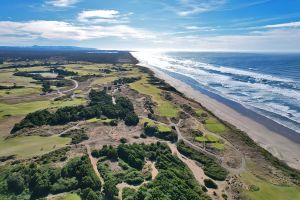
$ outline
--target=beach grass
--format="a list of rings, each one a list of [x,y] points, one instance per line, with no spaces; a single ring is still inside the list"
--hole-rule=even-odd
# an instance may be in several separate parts
[[[54,136],[45,137],[37,136],[19,136],[11,138],[5,140],[4,138],[0,138],[0,156],[16,155],[19,158],[27,158],[39,155],[55,150],[64,146],[70,143],[71,139],[66,137],[59,137],[58,135],[54,135]]]
[[[156,108],[156,112],[161,116],[168,117],[176,117],[179,111],[178,107],[175,106],[170,102],[166,100],[160,95],[162,90],[153,85],[148,83],[146,78],[144,77],[140,80],[130,84],[130,87],[135,90],[142,94],[148,95],[152,97],[153,99],[158,105]]]
[[[242,176],[242,180],[247,184],[249,189],[248,190],[244,190],[243,193],[246,197],[246,199],[257,200],[299,200],[300,198],[300,189],[296,187],[287,186],[279,185],[275,185],[259,178],[250,173],[243,173]],[[255,189],[250,189],[252,188],[257,188]]]
[[[226,131],[226,127],[220,122],[217,120],[210,117],[210,119],[209,117],[206,121],[205,119],[205,126],[208,131],[216,133],[221,133]]]

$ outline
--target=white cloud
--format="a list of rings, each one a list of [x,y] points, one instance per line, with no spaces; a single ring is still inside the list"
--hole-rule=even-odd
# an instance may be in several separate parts
[[[288,23],[277,24],[263,26],[266,28],[280,28],[295,27],[300,27],[300,21],[296,22],[292,22]]]
[[[53,40],[75,40],[79,41],[86,40],[101,38],[110,37],[115,37],[124,39],[133,38],[137,39],[154,38],[153,34],[148,32],[141,29],[134,28],[126,25],[103,26],[95,25],[84,25],[86,26],[75,25],[67,22],[53,21],[47,21],[40,20],[36,21],[19,22],[7,21],[0,21],[0,37],[18,37],[23,39],[28,38],[34,39],[39,38]]]
[[[95,23],[93,24],[100,23],[119,23],[119,24],[128,22],[128,16],[131,15],[132,15],[132,13],[124,14],[121,15],[118,10],[87,10],[79,13],[77,19],[78,21],[86,23]]]
[[[197,26],[186,26],[185,28],[188,30],[199,30],[201,28]]]
[[[47,2],[46,0],[46,5],[50,5],[56,7],[68,7],[73,5],[79,2],[79,0],[48,0]]]
[[[226,0],[180,0],[180,5],[181,9],[175,8],[174,9],[176,13],[180,16],[187,16],[200,13],[207,12],[218,9],[218,8],[226,3]]]

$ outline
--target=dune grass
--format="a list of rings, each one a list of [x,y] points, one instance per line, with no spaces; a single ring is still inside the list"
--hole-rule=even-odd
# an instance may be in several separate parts
[[[62,147],[70,143],[71,139],[66,137],[59,137],[58,135],[54,135],[54,136],[47,137],[35,136],[19,136],[5,140],[3,139],[5,138],[0,138],[0,156],[16,155],[19,158],[27,158],[43,154],[54,150]]]
[[[252,174],[248,173],[244,173],[243,175],[242,173],[242,180],[248,185],[253,187],[254,186],[259,189],[258,191],[252,190],[244,190],[243,193],[247,199],[256,200],[300,200],[300,189],[295,187],[276,185],[273,184],[259,178],[258,178]]]
[[[166,100],[160,95],[161,91],[162,90],[153,85],[148,83],[145,77],[144,77],[140,80],[130,84],[130,87],[135,90],[142,94],[148,95],[152,97],[153,99],[158,105],[156,108],[156,111],[159,115],[167,117],[176,117],[179,111],[178,107],[175,106],[170,102]]]
[[[226,131],[226,127],[221,123],[218,120],[211,118],[207,119],[205,122],[205,126],[208,131],[216,133],[221,133],[225,131]]]

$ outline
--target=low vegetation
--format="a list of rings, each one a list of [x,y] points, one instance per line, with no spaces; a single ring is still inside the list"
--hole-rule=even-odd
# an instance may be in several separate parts
[[[71,142],[71,144],[78,144],[83,141],[89,139],[88,135],[85,133],[83,129],[73,129],[75,130],[71,130],[61,135],[61,137],[68,137],[72,139]]]

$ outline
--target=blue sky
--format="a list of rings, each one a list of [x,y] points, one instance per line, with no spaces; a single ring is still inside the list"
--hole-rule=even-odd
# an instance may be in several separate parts
[[[99,48],[100,49],[151,49],[225,51],[300,51],[300,0],[294,0],[184,0],[81,0],[2,0],[0,10],[0,45],[16,45],[20,46],[35,45],[68,45]]]

